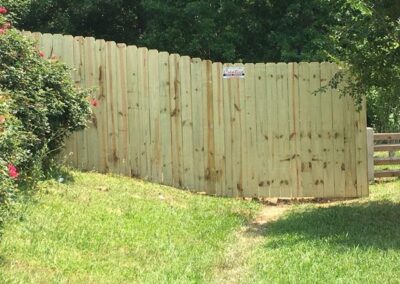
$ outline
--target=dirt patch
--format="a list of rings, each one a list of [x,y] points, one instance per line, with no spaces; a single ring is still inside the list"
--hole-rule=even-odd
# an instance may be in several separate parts
[[[246,226],[244,226],[237,232],[232,240],[231,244],[227,249],[223,257],[219,262],[214,271],[213,276],[212,283],[239,283],[246,278],[249,272],[249,262],[256,248],[264,239],[268,223],[276,220],[282,216],[283,214],[290,206],[282,205],[277,206],[264,206],[260,213]]]

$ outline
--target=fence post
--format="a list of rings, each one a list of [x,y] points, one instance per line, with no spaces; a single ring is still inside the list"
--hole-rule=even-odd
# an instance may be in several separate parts
[[[374,133],[373,128],[367,127],[367,140],[368,160],[368,180],[371,182],[375,181],[374,180]]]

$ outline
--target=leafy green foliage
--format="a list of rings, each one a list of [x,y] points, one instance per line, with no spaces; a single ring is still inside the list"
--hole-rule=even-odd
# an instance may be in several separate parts
[[[26,38],[18,31],[8,25],[13,16],[2,13],[0,17],[0,26],[3,30],[0,34],[0,205],[10,202],[17,190],[17,185],[31,187],[49,166],[51,161],[63,144],[66,137],[74,131],[84,128],[90,112],[90,108],[87,98],[89,94],[87,90],[76,89],[70,75],[70,71],[62,64],[56,60],[44,60],[34,46],[34,42]]]
[[[328,50],[332,59],[336,61],[345,63],[344,75],[346,86],[342,91],[343,94],[348,94],[355,98],[357,102],[361,102],[362,98],[366,96],[368,100],[369,108],[368,112],[369,124],[375,127],[377,131],[400,131],[400,6],[398,1],[392,0],[375,1],[367,0],[359,1],[351,0],[342,2],[334,11],[337,24],[331,28],[332,49]]]
[[[235,61],[254,62],[322,61],[326,60],[344,63],[343,72],[336,77],[346,80],[347,87],[341,93],[352,95],[359,104],[364,96],[368,97],[368,123],[378,131],[400,131],[399,74],[399,24],[400,6],[397,0],[340,0],[336,1],[318,0],[303,1],[289,0],[272,1],[250,0],[185,0],[181,1],[149,0],[136,1],[122,0],[113,1],[109,0],[0,0],[3,4],[14,8],[21,19],[19,27],[34,31],[90,36],[153,48],[216,61],[231,62]]]

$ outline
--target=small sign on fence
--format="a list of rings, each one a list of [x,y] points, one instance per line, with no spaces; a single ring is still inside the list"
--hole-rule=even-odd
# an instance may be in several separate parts
[[[236,66],[237,67],[224,67],[223,70],[223,77],[224,79],[235,78],[244,78],[245,76],[245,69],[244,67],[240,67]]]

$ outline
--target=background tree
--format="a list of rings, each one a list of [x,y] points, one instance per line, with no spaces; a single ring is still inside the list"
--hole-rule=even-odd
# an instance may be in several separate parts
[[[352,96],[359,102],[363,96],[368,96],[368,122],[379,131],[400,131],[399,66],[399,30],[400,2],[396,0],[311,0],[307,1],[287,0],[143,0],[139,1],[123,0],[0,0],[11,5],[18,11],[16,18],[20,18],[19,27],[33,31],[90,36],[153,48],[165,51],[224,62],[277,62],[322,61],[326,60],[344,63],[344,70],[348,70],[351,75],[346,88],[343,92]],[[343,71],[335,78],[337,82],[345,78]]]

